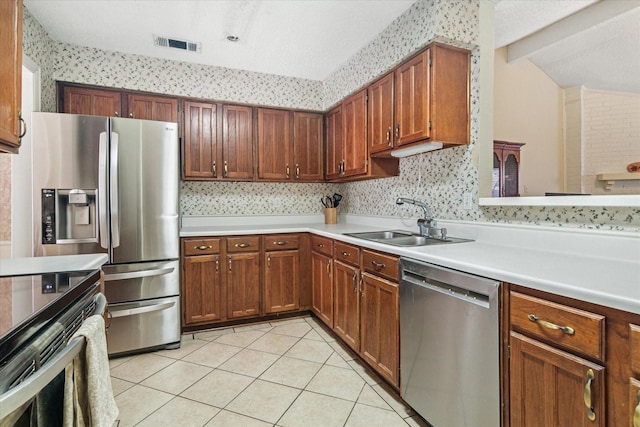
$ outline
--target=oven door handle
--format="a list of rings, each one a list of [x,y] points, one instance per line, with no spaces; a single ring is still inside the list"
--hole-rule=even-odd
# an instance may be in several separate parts
[[[85,339],[83,335],[72,339],[67,343],[66,347],[39,369],[21,383],[0,395],[0,420],[5,418],[28,403],[43,389],[65,369],[82,350],[85,345]],[[102,315],[106,304],[106,299],[103,294],[99,293],[96,297],[96,308],[93,314]]]
[[[134,271],[117,273],[105,274],[104,279],[106,281],[113,281],[130,279],[147,277],[164,275],[171,273],[176,269],[173,267],[165,267],[167,268],[138,270]]]
[[[175,305],[175,301],[172,301],[163,303],[144,306],[130,309],[126,309],[113,311],[109,311],[111,317],[113,318],[130,316],[149,313],[163,310],[171,308]]]

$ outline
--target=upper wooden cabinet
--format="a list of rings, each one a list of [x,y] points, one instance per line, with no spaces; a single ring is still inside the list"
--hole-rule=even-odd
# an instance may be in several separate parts
[[[446,146],[468,144],[470,124],[470,51],[435,43],[427,49],[399,66],[395,72],[395,111],[394,148],[414,143],[433,141],[443,142]]]
[[[60,104],[58,110],[63,113],[115,117],[119,117],[123,115],[122,102],[120,93],[115,91],[73,86],[62,86],[60,96],[59,94]]]
[[[58,88],[58,111],[63,113],[104,116],[111,117],[122,117],[170,122],[178,122],[178,100],[172,97],[130,93],[114,90],[71,85],[59,83]]]
[[[258,179],[283,181],[291,179],[293,167],[293,153],[291,119],[290,112],[285,110],[258,108],[257,119],[257,123]]]
[[[294,111],[293,116],[294,131],[293,140],[294,170],[293,178],[297,181],[322,181],[324,177],[323,168],[323,115],[319,113],[311,113]]]
[[[369,86],[367,90],[368,96],[368,130],[367,135],[370,153],[373,154],[393,147],[393,138],[394,118],[393,114],[394,90],[394,73],[389,73]]]
[[[26,130],[21,115],[22,65],[22,39],[23,7],[22,0],[2,0],[0,4],[0,77],[0,133],[0,152],[18,153],[21,138]]]
[[[370,157],[367,139],[367,90],[362,90],[342,101],[341,105],[333,109],[326,116],[326,166],[325,179],[332,180],[346,181],[394,176],[399,174],[398,159],[378,158],[374,159]]]
[[[178,122],[178,99],[172,98],[134,94],[128,94],[128,113],[127,117],[132,118],[148,120],[152,120],[170,122]]]
[[[222,177],[233,180],[252,180],[254,176],[253,125],[253,111],[252,107],[232,105],[222,105]]]

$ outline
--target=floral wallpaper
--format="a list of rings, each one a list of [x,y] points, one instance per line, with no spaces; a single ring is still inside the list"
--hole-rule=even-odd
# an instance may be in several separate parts
[[[397,216],[418,215],[407,207],[397,207],[394,202],[396,196],[410,196],[426,201],[437,218],[449,219],[596,228],[640,232],[640,209],[628,208],[479,207],[477,203],[478,173],[473,157],[478,137],[478,105],[479,49],[475,48],[479,29],[479,0],[418,0],[415,4],[338,69],[322,82],[111,52],[55,42],[25,8],[24,53],[42,67],[42,110],[55,112],[55,80],[59,80],[215,100],[314,110],[325,110],[394,66],[415,51],[432,41],[441,41],[472,49],[471,144],[467,146],[427,153],[400,160],[400,177],[341,184],[234,183],[228,182],[181,182],[180,211],[185,215],[273,214],[288,213],[320,213],[320,195],[338,192],[344,195],[342,212],[371,215]],[[461,209],[464,192],[472,192],[475,202],[470,210]]]

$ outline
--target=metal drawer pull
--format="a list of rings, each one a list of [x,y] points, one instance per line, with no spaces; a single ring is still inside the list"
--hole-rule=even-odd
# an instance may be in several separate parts
[[[371,262],[375,269],[379,271],[380,270],[386,268],[386,265],[383,263],[378,263],[374,260],[371,261]]]
[[[172,301],[163,303],[129,309],[110,311],[111,318],[125,317],[137,315],[159,311],[167,309],[172,307],[175,305],[175,301]]]
[[[529,320],[537,323],[549,329],[560,330],[564,332],[569,335],[573,335],[576,331],[571,327],[567,326],[563,326],[557,325],[553,323],[539,319],[536,315],[532,314],[528,315]]]
[[[213,177],[216,178],[217,176],[217,172],[216,161],[213,161],[212,164],[212,169]]]
[[[268,268],[271,268],[271,259],[269,255],[267,259]]]
[[[214,271],[218,272],[219,270],[219,259],[216,258],[215,262],[216,268],[216,270]]]
[[[286,174],[286,177],[287,179],[290,178],[290,168],[289,164],[286,164],[285,170]]]
[[[322,243],[320,243],[316,245],[320,248],[323,248],[324,246],[324,244]]]
[[[346,257],[350,257],[350,253],[345,251],[341,251],[341,254]]]
[[[251,244],[249,243],[241,243],[239,244],[235,244],[235,247],[240,248],[246,248],[251,246]]]
[[[638,403],[635,409],[633,417],[633,427],[640,427],[640,391],[638,391],[637,398]]]
[[[299,164],[296,164],[295,166],[296,175],[295,175],[297,180],[298,179],[300,178],[300,169]]]
[[[591,386],[595,378],[594,371],[590,368],[587,372],[587,379],[584,390],[583,396],[585,405],[587,408],[587,414],[590,421],[594,421],[596,419],[596,415],[594,410],[592,406],[591,397]]]
[[[331,263],[330,260],[327,264],[327,268],[326,266],[328,276],[332,275],[331,274],[330,271],[330,267]]]
[[[357,279],[358,275],[357,271],[355,271],[352,279],[353,285],[353,289],[354,293],[357,293]]]
[[[212,249],[212,245],[201,245],[199,246],[195,246],[194,249],[199,250],[203,250]]]
[[[223,173],[223,177],[227,177],[228,175],[228,162],[225,160],[223,164],[224,168]]]
[[[391,137],[392,129],[390,125],[386,133],[386,142],[389,147],[391,144]]]
[[[273,244],[276,245],[280,246],[289,244],[289,241],[274,241]]]

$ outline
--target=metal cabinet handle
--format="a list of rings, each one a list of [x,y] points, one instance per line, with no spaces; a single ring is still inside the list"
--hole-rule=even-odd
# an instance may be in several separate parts
[[[377,271],[379,271],[387,267],[386,266],[384,263],[379,263],[374,260],[370,261],[376,270]]]
[[[158,276],[169,274],[174,271],[174,267],[166,267],[164,268],[157,268],[138,270],[124,272],[105,274],[104,277],[105,282],[108,281],[113,281],[133,279],[140,278]]]
[[[350,253],[345,251],[341,251],[341,254],[345,257],[350,257]]]
[[[295,178],[298,179],[300,178],[300,168],[299,164],[296,164],[295,167]]]
[[[268,268],[271,268],[271,261],[270,254],[267,259],[267,264]]]
[[[331,276],[330,267],[331,263],[330,260],[327,264],[327,267],[326,268],[328,276]]]
[[[132,112],[130,113],[129,114],[129,118],[134,118],[134,113]]]
[[[163,303],[129,309],[119,310],[110,312],[110,315],[112,318],[125,317],[136,315],[144,314],[152,312],[161,311],[172,307],[175,305],[175,301],[172,301]]]
[[[342,160],[341,161],[341,175],[345,176],[345,163],[346,163],[344,159]]]
[[[212,169],[213,177],[216,178],[217,176],[217,170],[216,161],[213,161],[212,165]]]
[[[638,391],[637,398],[638,403],[635,408],[633,418],[633,427],[640,427],[640,391]]]
[[[276,245],[281,246],[289,244],[289,241],[274,241],[273,244]]]
[[[215,263],[216,268],[215,269],[216,272],[219,272],[219,260],[220,259],[216,258]]]
[[[224,164],[223,177],[227,177],[228,173],[228,163],[225,159]]]
[[[593,406],[592,408],[591,394],[592,390],[591,389],[592,384],[595,378],[594,371],[590,368],[587,372],[587,380],[585,384],[583,395],[584,402],[587,409],[587,414],[590,421],[594,421],[596,419],[596,415]]]
[[[229,256],[228,261],[228,271],[231,272],[232,268],[232,260]]]
[[[115,111],[114,114],[115,117],[120,117],[120,115],[118,111]]]
[[[235,247],[240,248],[246,248],[251,246],[251,244],[249,243],[238,243],[240,244],[235,244]]]
[[[289,164],[286,164],[285,169],[286,173],[286,177],[287,179],[290,178],[290,168]]]
[[[399,140],[400,134],[400,123],[397,123],[397,124],[395,128],[395,139],[398,140]]]
[[[392,145],[391,136],[392,132],[392,128],[393,127],[389,126],[387,131],[386,134],[386,141],[388,146],[390,146]]]
[[[21,139],[26,135],[27,131],[27,125],[25,121],[22,117],[21,113],[19,113],[19,120],[20,124],[21,132],[19,135],[19,139]]]
[[[202,245],[198,246],[195,246],[194,249],[199,250],[204,250],[211,249],[212,247],[212,245]]]
[[[573,327],[557,325],[556,324],[543,320],[539,319],[535,314],[529,314],[528,317],[532,322],[535,322],[546,328],[556,330],[560,330],[564,332],[569,335],[574,335],[575,331]]]
[[[355,271],[352,279],[353,287],[354,294],[358,292],[357,287],[357,281],[358,273],[359,272]]]
[[[364,287],[363,278],[364,277],[360,276],[359,285],[360,283],[360,296],[363,297],[364,295]]]

